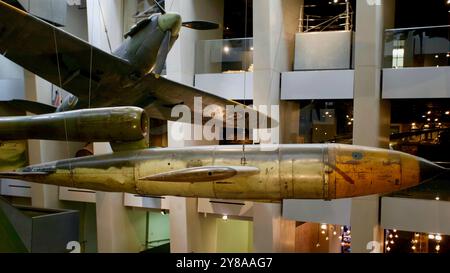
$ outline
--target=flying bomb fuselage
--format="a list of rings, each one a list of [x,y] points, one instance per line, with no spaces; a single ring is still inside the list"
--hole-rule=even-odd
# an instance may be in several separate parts
[[[244,153],[241,146],[211,146],[152,149],[125,152],[60,161],[27,167],[15,173],[2,173],[0,177],[20,179],[40,183],[104,191],[123,192],[152,196],[170,195],[175,196],[276,201],[283,199],[335,199],[393,192],[417,185],[438,175],[446,170],[433,163],[414,156],[396,151],[348,145],[325,144],[313,145],[297,145],[280,145],[275,149],[265,151],[259,146],[247,146]]]

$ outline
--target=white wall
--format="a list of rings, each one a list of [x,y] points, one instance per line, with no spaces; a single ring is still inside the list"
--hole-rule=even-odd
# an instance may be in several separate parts
[[[354,87],[354,70],[325,70],[323,71],[306,71],[284,72],[282,73],[281,82],[281,100],[299,100],[322,99],[353,99]]]
[[[420,98],[450,98],[450,67],[417,67],[415,68],[387,69],[383,69],[383,93],[382,95],[384,99]]]

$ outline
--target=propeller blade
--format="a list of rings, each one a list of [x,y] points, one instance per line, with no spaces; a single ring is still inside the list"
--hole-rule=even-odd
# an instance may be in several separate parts
[[[162,14],[166,14],[166,11],[165,10],[161,5],[158,0],[154,0],[154,2],[158,7],[161,11]]]
[[[156,63],[153,72],[157,77],[161,75],[163,68],[164,70],[164,65],[166,61],[169,51],[171,37],[171,33],[170,31],[166,31],[166,33],[163,39],[157,55]]]
[[[210,30],[217,29],[219,28],[219,24],[211,22],[205,21],[192,21],[188,22],[184,22],[183,21],[182,26],[193,29],[200,30]]]

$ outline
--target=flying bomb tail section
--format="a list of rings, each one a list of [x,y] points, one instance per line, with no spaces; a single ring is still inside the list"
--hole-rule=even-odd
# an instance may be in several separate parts
[[[21,140],[33,139],[46,140],[86,142],[111,142],[114,151],[142,149],[148,147],[147,140],[149,119],[144,110],[137,107],[113,107],[109,108],[104,108],[86,109],[63,112],[55,112],[31,116],[25,116],[24,113],[20,116],[16,116],[0,117],[0,141]],[[46,111],[41,104],[21,103],[13,101],[0,104],[0,109],[5,109],[5,107],[16,108],[20,105],[38,112]]]

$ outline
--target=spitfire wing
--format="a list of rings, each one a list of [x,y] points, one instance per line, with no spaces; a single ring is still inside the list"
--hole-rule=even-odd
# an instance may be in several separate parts
[[[141,107],[145,108],[150,117],[154,117],[159,116],[159,119],[172,120],[177,120],[178,118],[171,117],[171,111],[173,106],[180,105],[184,105],[189,107],[194,112],[194,98],[201,98],[202,106],[201,104],[202,109],[198,109],[199,111],[204,110],[207,106],[214,105],[218,111],[222,111],[225,115],[227,106],[241,106],[249,112],[254,111],[253,109],[249,108],[244,105],[232,100],[230,100],[217,96],[206,91],[176,82],[164,77],[156,78],[152,75],[147,75],[137,87],[138,88],[142,89],[142,93],[147,92],[151,92],[151,96],[154,97],[156,102],[148,107],[142,106]]]
[[[63,88],[81,99],[87,99],[90,90],[94,91],[103,79],[113,79],[127,74],[131,67],[128,62],[92,46],[88,43],[37,18],[0,0],[0,53],[21,66],[48,81]],[[92,64],[90,57],[92,53]]]

